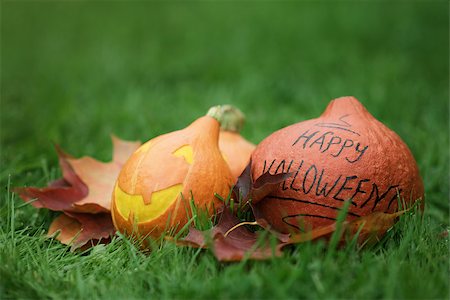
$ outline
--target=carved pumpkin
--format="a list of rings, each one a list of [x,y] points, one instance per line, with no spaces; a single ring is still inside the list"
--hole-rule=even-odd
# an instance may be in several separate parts
[[[234,178],[237,179],[249,162],[252,153],[256,146],[241,136],[240,132],[244,124],[245,118],[242,112],[233,106],[227,105],[222,106],[223,115],[221,117],[221,129],[219,139],[219,147],[225,159],[229,166]]]
[[[345,200],[351,200],[347,217],[350,220],[376,212],[392,213],[398,210],[398,195],[409,205],[424,195],[423,184],[415,161],[409,149],[399,136],[373,117],[358,100],[352,97],[343,97],[332,101],[322,115],[318,118],[291,125],[272,134],[259,144],[252,155],[252,174],[255,179],[268,170],[272,174],[284,172],[293,173],[288,179],[281,183],[277,190],[256,204],[264,217],[278,230],[284,232],[296,232],[328,225],[334,222]]]
[[[177,233],[187,222],[191,213],[190,203],[192,199],[198,209],[207,211],[210,215],[223,204],[215,197],[215,193],[226,198],[234,182],[228,166],[223,158],[218,146],[220,123],[213,117],[216,110],[200,118],[184,129],[159,136],[143,144],[128,160],[123,167],[116,182],[112,198],[112,217],[116,229],[124,233],[133,235],[158,237],[171,230]]]

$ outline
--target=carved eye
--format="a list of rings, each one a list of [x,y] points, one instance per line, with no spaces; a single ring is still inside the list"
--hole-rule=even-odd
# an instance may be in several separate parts
[[[193,150],[192,146],[188,145],[184,145],[182,146],[173,152],[173,156],[174,155],[177,157],[183,157],[188,164],[193,164]]]

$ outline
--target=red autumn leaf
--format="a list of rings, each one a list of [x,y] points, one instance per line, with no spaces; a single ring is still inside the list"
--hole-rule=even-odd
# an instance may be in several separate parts
[[[20,195],[20,197],[27,202],[31,201],[31,205],[32,205],[38,208],[47,208],[56,211],[70,210],[70,211],[74,210],[73,204],[84,198],[88,193],[88,188],[74,172],[67,159],[69,156],[56,147],[58,153],[60,166],[63,176],[64,177],[49,184],[49,186],[45,188],[30,187],[18,188],[14,190]]]
[[[270,232],[271,234],[275,235],[280,242],[284,243],[288,242],[290,238],[290,234],[281,233],[273,229],[268,221],[263,217],[261,213],[258,209],[258,206],[255,206],[251,205],[252,212],[255,219],[255,221],[258,225],[259,226]]]
[[[350,222],[346,221],[342,222],[342,234],[340,240],[341,243],[345,242],[346,238],[355,236],[357,234],[357,240],[360,245],[377,242],[395,223],[397,218],[405,213],[408,210],[404,210],[392,213],[375,212],[371,214],[357,219]],[[292,235],[284,246],[288,244],[293,244],[300,243],[321,238],[330,238],[333,233],[337,230],[337,224],[335,223],[330,225],[314,229],[308,232],[296,234]]]
[[[251,169],[252,162],[251,159],[249,163],[242,173],[238,178],[237,182],[233,190],[234,195],[236,199],[240,199],[243,206],[250,201],[253,203],[257,203],[270,194],[270,193],[278,188],[279,184],[288,178],[293,174],[291,173],[285,173],[271,174],[267,172],[263,174],[254,181],[252,174]]]
[[[375,212],[369,215],[355,220],[349,223],[345,228],[346,232],[352,236],[359,232],[358,237],[358,243],[361,244],[378,242],[384,235],[389,229],[393,227],[399,217],[408,211],[410,209],[406,209],[395,213],[391,213]]]
[[[257,232],[252,232],[245,227],[240,225],[249,224],[259,225],[251,222],[242,222],[230,212],[229,208],[225,207],[221,213],[218,224],[208,231],[200,231],[194,228],[190,228],[188,235],[184,238],[177,241],[177,244],[190,246],[200,248],[207,248],[210,244],[216,258],[220,261],[239,261],[245,258],[254,259],[267,259],[274,256],[281,256],[281,243],[279,243],[273,248],[268,239],[261,240]]]
[[[84,157],[76,159],[65,153],[57,147],[58,156],[63,178],[51,183],[48,187],[44,188],[29,187],[16,189],[20,196],[26,201],[36,200],[30,203],[37,208],[47,208],[52,210],[63,211],[93,213],[109,212],[111,196],[115,181],[123,164],[126,160],[139,146],[141,142],[131,142],[123,141],[113,136],[113,160],[107,163],[101,162],[89,157]]]
[[[193,227],[190,227],[188,233],[184,238],[176,240],[176,241],[171,237],[166,235],[165,240],[175,241],[178,246],[188,246],[196,248],[202,248],[206,249],[208,248],[206,238],[205,240],[205,235],[211,234],[211,231],[202,231],[197,229]]]
[[[136,149],[140,146],[141,142],[129,142],[123,141],[113,136],[113,160],[108,163],[104,163],[87,156],[79,159],[68,159],[71,166],[82,181],[88,186],[89,192],[87,196],[73,205],[79,212],[110,212],[111,196],[115,182],[122,167],[126,161]]]
[[[240,261],[245,258],[254,259],[267,259],[272,257],[281,255],[281,249],[287,245],[296,244],[323,238],[328,240],[337,229],[337,223],[314,229],[308,232],[290,235],[279,233],[270,228],[269,223],[258,215],[258,211],[254,209],[256,222],[242,222],[230,212],[229,208],[225,207],[220,217],[218,224],[208,231],[201,231],[194,228],[190,228],[188,235],[184,238],[177,241],[177,245],[189,246],[199,248],[207,248],[211,247],[216,257],[220,261]],[[350,222],[346,221],[342,223],[342,234],[340,238],[341,243],[345,242],[347,238],[357,235],[357,240],[360,245],[368,243],[377,242],[395,223],[396,219],[408,210],[404,210],[392,214],[377,212]],[[267,243],[260,245],[258,243],[258,233],[249,231],[243,224],[257,225],[276,236],[276,245],[271,246]]]
[[[110,236],[114,233],[114,228],[110,214],[103,213],[99,214],[75,213],[68,213],[66,212],[57,217],[51,224],[47,236],[56,236],[56,239],[62,243],[68,245],[72,245],[72,250],[82,247],[90,242],[94,244],[95,243],[109,240]]]
[[[233,192],[235,199],[239,200],[240,199],[244,203],[248,200],[251,188],[253,184],[251,172],[251,158],[250,161],[244,170],[238,178],[236,183],[234,187],[233,188]]]
[[[51,236],[58,232],[56,239],[65,244],[72,244],[72,250],[82,247],[86,248],[99,242],[106,242],[113,233],[114,229],[110,213],[110,202],[114,184],[122,166],[128,158],[139,146],[141,142],[130,142],[121,140],[113,136],[113,158],[111,162],[106,163],[98,161],[90,157],[74,158],[63,151],[57,146],[56,148],[63,177],[50,183],[46,188],[29,187],[16,189],[20,196],[27,202],[38,208],[45,208],[56,211],[64,212],[53,221],[49,229],[48,235]]]
[[[57,240],[64,244],[69,245],[79,233],[81,230],[81,223],[75,219],[68,216],[64,214],[60,214],[57,218],[53,220],[46,235],[50,237],[55,236]],[[59,231],[58,235],[55,234]]]

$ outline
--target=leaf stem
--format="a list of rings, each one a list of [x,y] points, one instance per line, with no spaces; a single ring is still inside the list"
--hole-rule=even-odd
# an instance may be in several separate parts
[[[242,222],[237,224],[228,230],[224,235],[224,237],[226,237],[233,231],[239,227],[243,226],[244,225],[261,225],[256,221],[252,222]]]

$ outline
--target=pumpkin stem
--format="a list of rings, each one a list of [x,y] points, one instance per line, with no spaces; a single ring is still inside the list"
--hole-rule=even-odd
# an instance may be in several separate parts
[[[245,119],[244,114],[237,108],[231,105],[219,105],[210,108],[207,115],[214,118],[221,124],[220,129],[226,131],[236,132],[239,133],[243,126]]]

